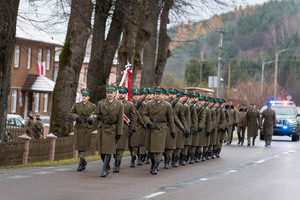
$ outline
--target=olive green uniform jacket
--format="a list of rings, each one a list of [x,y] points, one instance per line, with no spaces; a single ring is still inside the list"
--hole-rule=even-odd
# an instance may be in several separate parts
[[[210,145],[216,145],[217,143],[216,144],[217,138],[217,120],[215,108],[211,108],[210,110],[211,114],[212,126],[212,130],[215,130],[211,132],[210,137]]]
[[[194,145],[192,144],[195,139],[198,139],[198,134],[197,130],[198,126],[198,118],[197,107],[197,103],[195,104],[191,103],[190,107],[191,119],[191,127],[190,125],[191,133],[191,145]],[[192,132],[192,131],[195,131],[193,135]]]
[[[90,148],[92,132],[92,125],[91,125],[86,122],[82,123],[77,122],[75,123],[74,134],[74,146],[73,146],[75,150],[79,150],[88,151]],[[83,120],[87,120],[95,110],[96,105],[88,101],[85,105],[81,102],[75,103],[72,107],[69,112],[69,117],[70,119],[75,121],[77,117],[81,117]]]
[[[184,148],[185,140],[185,136],[182,130],[183,128],[187,129],[187,124],[184,111],[184,105],[178,102],[173,109],[177,119],[174,121],[177,126],[176,127],[176,147],[178,149],[182,149]]]
[[[130,137],[129,142],[129,146],[134,147],[140,146],[144,146],[145,144],[146,135],[146,131],[143,127],[142,125],[146,125],[142,117],[143,112],[145,109],[147,105],[146,103],[142,103],[137,110],[135,109],[137,117],[137,126],[136,130],[132,136]],[[135,106],[136,108],[136,105]]]
[[[191,145],[191,127],[190,129],[191,123],[191,117],[190,110],[188,104],[184,104],[183,107],[183,109],[187,125],[187,128],[186,129],[189,134],[188,133],[188,137],[185,138],[185,145],[189,145],[187,146]]]
[[[196,110],[197,114],[198,124],[197,130],[199,126],[200,127],[202,128],[203,131],[203,129],[205,125],[206,115],[206,111],[205,113],[204,107],[201,107],[198,103],[197,108],[197,112]],[[193,137],[192,142],[192,146],[200,146],[201,142],[202,144],[203,136],[204,136],[202,131],[199,132],[198,133],[198,129],[196,133]]]
[[[95,114],[100,122],[99,123],[98,128],[97,143],[96,148],[99,152],[101,154],[111,154],[115,153],[115,138],[116,134],[121,135],[123,134],[124,118],[123,119],[124,109],[124,105],[119,101],[115,99],[111,102],[110,103],[108,99],[103,99],[98,102]]]
[[[33,139],[34,137],[35,139],[34,134],[35,124],[34,119],[32,119],[29,117],[27,117],[25,124],[25,128],[27,135]]]
[[[137,116],[135,107],[133,103],[128,101],[125,98],[123,101],[119,101],[124,104],[124,113],[130,120],[129,126],[123,119],[124,124],[123,127],[123,133],[117,145],[117,149],[123,149],[123,150],[128,148],[129,132],[130,129],[136,131],[137,123]],[[133,136],[135,133],[134,131]]]
[[[226,118],[225,113],[223,109],[220,108],[216,110],[217,123],[217,127],[216,131],[217,135],[217,139],[216,141],[217,145],[221,145],[221,144],[225,137],[225,132],[226,131],[222,132],[217,129],[222,128],[224,131],[226,127]]]
[[[43,121],[42,123],[41,119],[36,119],[35,123],[34,136],[35,139],[41,139],[41,138],[43,135]]]
[[[146,149],[148,152],[153,153],[160,153],[164,152],[165,146],[166,135],[168,131],[168,129],[167,122],[171,130],[171,132],[175,132],[175,128],[174,119],[172,112],[172,108],[170,104],[163,100],[162,100],[158,103],[156,99],[154,99],[148,103],[146,108],[144,111],[142,116],[144,120],[145,124],[147,124],[151,121],[153,122],[157,120],[161,121],[163,123],[155,123],[155,128],[153,129],[147,128],[146,139],[146,144],[145,142]]]
[[[237,123],[237,116],[238,118],[237,114],[237,110],[235,108],[231,109],[233,108],[228,108],[227,113],[228,111],[229,118],[228,122],[228,126],[231,126]]]
[[[210,144],[210,135],[208,136],[207,137],[206,133],[209,132],[211,133],[212,129],[212,126],[211,113],[210,109],[206,108],[204,110],[206,114],[205,115],[205,122],[206,122],[204,127],[203,128],[203,129],[200,134],[200,135],[204,134],[204,137],[202,141],[201,142],[200,146],[208,147]]]
[[[247,136],[250,137],[254,137],[258,136],[258,129],[260,121],[260,116],[259,111],[258,111],[254,109],[249,109],[246,114],[246,118],[247,130]]]
[[[265,119],[264,120],[263,125],[263,134],[266,135],[273,135],[273,127],[276,126],[276,115],[274,110],[270,109],[270,110],[267,109],[263,111],[261,120]]]

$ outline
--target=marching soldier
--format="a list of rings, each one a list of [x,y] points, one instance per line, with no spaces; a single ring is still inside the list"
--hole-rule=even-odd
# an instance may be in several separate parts
[[[238,141],[238,145],[241,144],[243,146],[245,136],[246,126],[246,118],[247,108],[245,104],[243,104],[242,103],[241,108],[238,113],[237,124],[237,129]],[[242,136],[241,134],[242,131]]]
[[[264,120],[263,125],[263,133],[265,141],[265,146],[271,146],[272,137],[273,133],[273,129],[276,125],[276,116],[275,111],[271,109],[271,104],[269,103],[267,103],[267,109],[263,111],[261,120]]]
[[[222,146],[223,141],[225,137],[226,119],[225,113],[222,106],[225,101],[222,99],[217,99],[218,105],[217,109],[216,107],[217,126],[217,134],[216,145],[214,145],[214,151],[213,151],[216,157],[219,159]]]
[[[106,87],[106,99],[103,99],[98,102],[95,114],[100,122],[98,126],[97,145],[97,149],[99,152],[103,161],[103,165],[101,177],[106,177],[109,173],[110,167],[109,165],[111,157],[111,154],[115,154],[116,145],[120,138],[123,133],[124,115],[124,108],[123,104],[119,101],[115,99],[116,92],[116,88],[112,86]]]
[[[226,102],[228,103],[226,108],[227,110],[227,112],[229,116],[228,126],[227,133],[227,145],[231,144],[233,135],[234,127],[236,126],[237,118],[237,111],[233,105],[232,100],[230,99]]]
[[[92,123],[93,125],[92,113],[94,112],[96,105],[90,102],[89,99],[91,95],[91,94],[90,90],[86,89],[82,89],[81,91],[82,97],[82,101],[74,104],[71,109],[69,113],[69,118],[76,121],[74,131],[74,149],[78,151],[80,159],[79,165],[77,169],[77,171],[83,171],[86,167],[87,163],[85,159],[85,155],[86,153],[90,148],[91,139],[92,133]]]
[[[142,88],[141,90],[140,88],[141,94],[142,92],[141,99],[144,99],[147,104],[149,100],[148,101],[149,91],[147,88]]]
[[[115,163],[113,173],[118,173],[120,169],[120,165],[122,160],[123,154],[128,145],[128,139],[132,137],[135,133],[136,129],[137,117],[135,108],[132,102],[127,101],[126,98],[128,92],[128,88],[123,86],[120,86],[118,90],[119,94],[119,101],[123,103],[124,107],[124,117],[123,133],[119,141],[118,141],[115,158]],[[131,163],[130,167],[135,167],[135,162],[137,154],[137,150],[138,150],[137,146],[133,146],[131,149],[131,154],[132,158],[131,159]]]
[[[209,104],[211,116],[212,125],[212,129],[210,135],[210,143],[207,154],[208,155],[206,159],[209,160],[210,158],[215,159],[213,149],[214,145],[216,145],[217,133],[217,121],[215,108],[214,106],[216,103],[215,99],[211,97],[212,98],[209,98],[210,103]]]
[[[43,123],[41,119],[40,118],[40,114],[36,114],[36,118],[34,131],[34,135],[35,139],[41,139],[43,135]]]
[[[210,140],[212,129],[212,125],[211,112],[209,108],[210,98],[208,97],[205,98],[206,106],[206,110],[205,108],[206,114],[206,120],[205,120],[207,124],[206,125],[203,129],[202,131],[205,133],[205,137],[203,139],[203,154],[201,160],[202,161],[209,160],[208,154],[209,155],[208,151],[210,144]]]
[[[153,89],[152,88],[148,88],[149,94],[147,96],[147,102],[151,101],[154,97],[155,93]]]
[[[260,126],[260,116],[259,111],[255,109],[255,104],[251,104],[251,106],[249,110],[248,110],[246,114],[247,132],[247,136],[248,146],[250,146],[251,142],[251,136],[252,138],[252,144],[254,147],[255,143],[255,138],[257,137],[258,133],[258,129]]]
[[[25,127],[26,133],[29,137],[34,138],[35,120],[34,122],[35,119],[34,118],[34,112],[32,111],[30,111],[25,123]]]
[[[143,114],[143,118],[145,123],[150,128],[147,129],[146,142],[146,149],[149,153],[151,160],[151,168],[150,172],[152,175],[156,175],[158,171],[158,166],[161,159],[161,155],[165,148],[165,141],[168,127],[167,122],[169,125],[171,130],[171,134],[175,137],[175,131],[174,120],[172,112],[172,108],[170,104],[164,101],[163,100],[163,96],[166,91],[163,87],[156,87],[155,90],[155,98],[147,104],[147,106]]]
[[[133,93],[132,101],[136,109],[137,121],[137,125],[136,132],[130,137],[129,141],[129,145],[131,149],[132,149],[136,148],[138,151],[138,158],[137,165],[140,166],[142,165],[142,162],[144,162],[146,157],[145,143],[146,133],[146,126],[142,117],[142,114],[145,108],[146,108],[146,103],[143,101],[146,99],[140,99],[141,95],[141,91],[139,89],[135,89],[134,88]]]
[[[188,102],[190,95],[190,94],[186,89],[183,93],[183,97],[182,98],[181,97],[179,101],[183,106],[183,110],[187,125],[187,127],[186,129],[188,133],[188,137],[185,138],[184,148],[181,153],[180,163],[183,167],[185,164],[187,159],[188,153],[190,149],[191,145],[191,136],[190,132],[191,120],[191,116]]]
[[[199,96],[200,96],[199,93],[195,92],[194,91],[191,95],[191,103],[192,105],[190,106],[191,116],[191,152],[191,157],[189,163],[189,164],[193,164],[195,161],[196,148],[198,144],[198,131],[197,133],[198,127],[198,114],[197,112],[198,104],[197,104]]]

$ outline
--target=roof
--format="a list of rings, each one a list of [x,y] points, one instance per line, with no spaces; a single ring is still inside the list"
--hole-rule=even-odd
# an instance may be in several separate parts
[[[22,88],[23,93],[24,92],[37,92],[48,93],[52,93],[55,85],[55,82],[46,77],[42,76],[39,76],[35,74],[28,74]]]
[[[31,22],[23,18],[19,17],[18,17],[17,21],[16,32],[16,38],[21,39],[28,40],[32,41],[45,43],[56,46],[63,46],[63,43],[62,43],[55,39],[47,33],[39,29],[33,25],[32,26]]]

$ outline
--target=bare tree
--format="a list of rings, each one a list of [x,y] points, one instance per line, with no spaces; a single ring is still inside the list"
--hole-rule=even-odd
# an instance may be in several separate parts
[[[71,5],[71,12],[69,20],[68,29],[64,45],[61,52],[59,60],[59,69],[55,87],[53,93],[51,115],[50,132],[51,132],[60,137],[67,136],[72,129],[73,124],[67,117],[71,106],[75,101],[80,72],[85,54],[86,47],[89,36],[91,32],[91,18],[93,10],[93,5],[91,0],[72,0]]]
[[[0,34],[1,38],[0,47],[0,95],[1,102],[0,105],[0,136],[1,142],[4,142],[7,115],[8,99],[10,91],[11,83],[11,66],[13,54],[15,43],[16,27],[17,15],[19,4],[19,0],[12,0],[8,1],[0,1]]]

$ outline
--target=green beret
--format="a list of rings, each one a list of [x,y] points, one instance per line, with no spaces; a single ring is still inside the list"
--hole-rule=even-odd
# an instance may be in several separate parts
[[[142,94],[140,90],[138,89],[134,89],[132,93],[135,94],[141,95]]]
[[[215,99],[213,98],[209,98],[210,103],[211,102],[215,102]]]
[[[81,91],[82,95],[86,95],[91,96],[91,93],[89,89],[85,88],[81,89]]]
[[[142,94],[148,94],[149,92],[147,88],[142,88],[141,90]]]
[[[178,92],[179,91],[175,88],[170,88],[169,91],[169,93],[172,93],[177,94]]]
[[[190,94],[188,90],[186,90],[182,93],[185,95],[189,96],[190,98]]]
[[[183,97],[181,96],[183,96],[183,92],[179,91],[178,90],[177,96]]]
[[[117,89],[113,86],[108,86],[107,88],[106,86],[106,91],[111,91],[115,92],[116,90]]]
[[[154,89],[150,88],[148,88],[149,93],[155,94],[155,93]]]
[[[29,114],[34,114],[34,112],[32,111],[30,111]]]
[[[199,97],[200,96],[199,93],[195,92],[192,92],[191,95],[191,97]]]
[[[199,96],[199,98],[202,102],[203,101],[206,99],[202,96]]]
[[[118,90],[120,94],[121,93],[128,93],[128,88],[124,86],[120,86]]]
[[[162,87],[159,86],[155,88],[155,92],[160,92],[164,94],[166,93],[165,89]]]
[[[36,114],[36,117],[40,117],[40,114]]]
[[[241,107],[245,108],[246,106],[246,104],[242,104]]]
[[[253,103],[249,105],[254,106],[256,105]]]
[[[225,103],[225,100],[224,99],[220,99],[219,102],[221,103]]]
[[[230,99],[227,100],[228,103],[232,103],[233,101]]]

